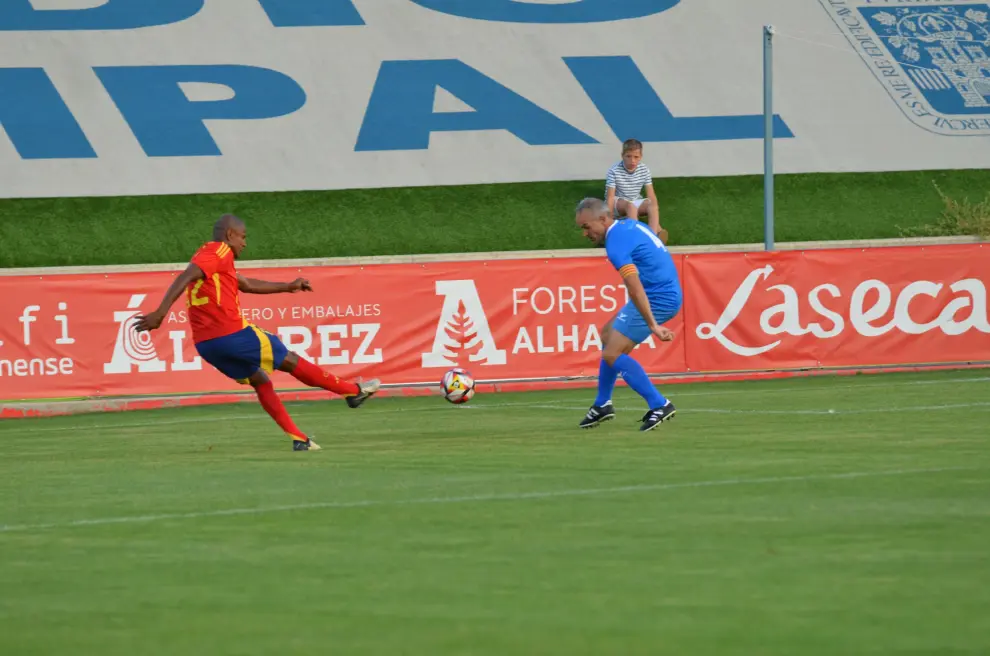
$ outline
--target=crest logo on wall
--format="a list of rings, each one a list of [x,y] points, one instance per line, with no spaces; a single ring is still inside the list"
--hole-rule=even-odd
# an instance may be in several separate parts
[[[943,0],[933,0],[923,4],[893,0],[881,3],[864,0],[820,0],[837,25],[907,117],[918,126],[938,134],[956,136],[990,136],[990,4]]]

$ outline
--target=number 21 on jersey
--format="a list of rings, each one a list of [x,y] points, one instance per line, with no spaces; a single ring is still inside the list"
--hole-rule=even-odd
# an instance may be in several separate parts
[[[209,297],[203,297],[198,295],[206,279],[199,279],[191,288],[187,288],[187,293],[186,306],[201,306],[206,304],[210,301]],[[215,285],[216,293],[216,301],[217,305],[221,305],[221,286],[219,273],[214,273],[212,279]]]

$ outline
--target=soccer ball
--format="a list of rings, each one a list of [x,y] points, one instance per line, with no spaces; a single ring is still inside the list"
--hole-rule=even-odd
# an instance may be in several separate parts
[[[441,380],[441,386],[445,399],[451,403],[456,404],[466,403],[475,395],[475,382],[470,373],[463,369],[457,368],[446,371]]]

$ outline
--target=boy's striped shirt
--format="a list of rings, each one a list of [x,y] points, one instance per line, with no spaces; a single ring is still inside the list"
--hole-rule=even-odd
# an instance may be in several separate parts
[[[616,197],[631,201],[642,198],[641,193],[644,186],[653,184],[651,171],[644,163],[640,163],[632,173],[628,172],[621,161],[609,168],[606,178],[606,196],[608,189],[616,188]]]

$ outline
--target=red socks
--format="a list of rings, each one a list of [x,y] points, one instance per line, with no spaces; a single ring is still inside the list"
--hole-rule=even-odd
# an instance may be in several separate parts
[[[321,388],[342,396],[354,396],[360,393],[359,385],[343,380],[301,357],[291,375],[301,382],[311,387]]]
[[[297,428],[278,396],[271,381],[267,381],[263,384],[254,386],[261,405],[289,437],[296,441],[308,441],[308,437]]]
[[[360,393],[358,385],[352,382],[344,381],[304,359],[300,358],[298,364],[290,374],[301,382],[311,387],[321,388],[342,396],[354,396]],[[297,427],[285,408],[275,391],[273,384],[270,380],[262,384],[255,386],[256,393],[262,406],[287,435],[296,441],[308,441],[308,437]]]

